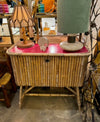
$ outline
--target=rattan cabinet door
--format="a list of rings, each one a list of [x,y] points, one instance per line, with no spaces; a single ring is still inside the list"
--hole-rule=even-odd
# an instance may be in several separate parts
[[[86,70],[88,58],[88,56],[52,56],[41,56],[21,55],[19,55],[14,56],[10,56],[11,58],[12,65],[14,73],[16,84],[20,86],[40,86],[57,87],[79,87],[83,85],[84,78]]]

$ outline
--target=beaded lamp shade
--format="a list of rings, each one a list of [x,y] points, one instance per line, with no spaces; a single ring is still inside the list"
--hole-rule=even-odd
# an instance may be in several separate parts
[[[10,23],[11,27],[16,27],[20,28],[20,40],[17,44],[17,47],[22,48],[26,48],[30,47],[34,45],[32,41],[34,39],[33,28],[34,24],[33,19],[29,11],[26,6],[20,4],[22,3],[18,2],[19,4],[16,6],[15,6],[13,15],[12,16],[10,19]]]
[[[33,18],[32,18],[30,13],[29,12],[29,11],[26,6],[20,5],[16,5],[18,6],[15,6],[14,12],[10,20],[10,23],[12,27],[20,27],[18,28],[25,27],[30,27],[34,25]]]

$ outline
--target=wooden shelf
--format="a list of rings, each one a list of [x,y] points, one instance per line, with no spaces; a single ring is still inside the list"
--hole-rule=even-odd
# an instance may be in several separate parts
[[[11,44],[11,41],[10,37],[2,37],[2,40],[4,41],[0,42],[0,44],[1,46],[5,44]]]
[[[0,14],[0,18],[4,18],[11,17],[12,14],[8,14],[10,13],[6,14]]]
[[[55,17],[56,18],[57,17],[57,13],[36,13],[36,18],[46,18]]]

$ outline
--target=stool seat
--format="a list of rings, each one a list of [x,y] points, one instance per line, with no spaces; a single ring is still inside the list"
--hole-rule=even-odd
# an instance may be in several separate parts
[[[5,73],[0,79],[0,87],[2,90],[4,97],[4,99],[0,99],[0,101],[5,101],[7,107],[10,107],[11,106],[9,97],[8,96],[7,90],[5,86],[7,85],[7,84],[11,79],[11,74],[9,73]]]
[[[9,82],[11,78],[11,74],[9,73],[5,73],[0,79],[0,87],[4,86]]]

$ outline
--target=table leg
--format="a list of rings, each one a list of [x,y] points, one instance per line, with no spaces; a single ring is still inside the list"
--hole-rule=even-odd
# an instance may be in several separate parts
[[[81,102],[80,103],[80,98],[79,87],[76,87],[77,97],[77,101],[79,110],[80,110]]]
[[[20,90],[19,97],[19,108],[23,107],[22,106],[22,86],[20,86]]]

